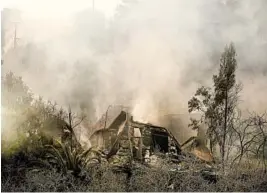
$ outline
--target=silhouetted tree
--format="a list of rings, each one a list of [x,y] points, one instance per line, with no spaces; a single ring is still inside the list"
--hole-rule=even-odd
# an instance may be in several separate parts
[[[233,113],[236,108],[237,103],[238,99],[238,94],[241,89],[241,85],[236,84],[235,75],[236,67],[237,69],[236,53],[234,45],[232,43],[228,46],[226,46],[224,51],[221,56],[220,62],[220,66],[218,75],[213,75],[213,82],[214,84],[213,89],[203,86],[198,89],[197,90],[194,97],[189,100],[188,104],[189,112],[196,111],[202,111],[204,116],[200,119],[208,124],[207,135],[210,140],[210,146],[212,152],[214,146],[217,142],[220,147],[221,160],[224,168],[225,155],[226,149],[227,133],[229,133],[231,129],[229,125],[233,118]],[[196,121],[191,124],[196,125]]]

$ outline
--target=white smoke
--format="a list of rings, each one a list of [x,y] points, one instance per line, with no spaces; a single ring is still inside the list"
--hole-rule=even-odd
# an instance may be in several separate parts
[[[71,19],[57,20],[50,19],[43,23],[37,22],[24,22],[26,33],[25,39],[34,45],[30,47],[23,47],[18,62],[11,54],[4,67],[5,70],[11,70],[22,76],[33,91],[64,106],[70,104],[78,110],[82,105],[91,117],[99,118],[106,110],[110,104],[119,104],[133,107],[133,113],[136,119],[143,120],[150,122],[157,121],[160,116],[166,114],[187,114],[187,102],[201,84],[210,86],[213,74],[217,72],[219,57],[225,45],[233,41],[236,45],[238,57],[238,79],[244,83],[243,98],[243,107],[259,111],[265,110],[267,102],[265,98],[267,82],[266,77],[267,65],[266,48],[267,33],[266,13],[267,3],[263,0],[235,0],[231,1],[199,0],[170,0],[166,1],[158,0],[145,0],[136,2],[132,0],[133,4],[111,20],[107,19],[102,13],[88,9],[75,15]]]

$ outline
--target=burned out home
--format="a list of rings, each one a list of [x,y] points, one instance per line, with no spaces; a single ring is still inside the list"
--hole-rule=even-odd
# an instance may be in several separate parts
[[[119,108],[112,108],[107,110],[107,111],[102,117],[94,126],[91,131],[90,137],[89,139],[92,147],[96,147],[101,150],[107,155],[107,159],[111,159],[115,156],[119,157],[127,155],[130,159],[144,163],[145,162],[149,162],[151,155],[157,153],[167,154],[173,157],[178,157],[184,150],[180,144],[171,132],[167,129],[163,127],[154,125],[147,123],[143,123],[135,121],[132,116],[127,109]],[[209,152],[206,152],[206,159],[202,159],[205,156],[201,156],[201,150],[193,147],[192,151],[197,157],[207,162],[211,161],[211,156]]]

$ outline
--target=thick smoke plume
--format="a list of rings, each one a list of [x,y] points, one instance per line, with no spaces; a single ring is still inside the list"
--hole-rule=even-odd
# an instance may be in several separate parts
[[[264,111],[267,106],[266,94],[267,86],[267,12],[267,1],[263,0],[158,0],[144,0],[136,1],[132,0],[122,4],[112,19],[106,19],[102,13],[88,9],[75,15],[65,23],[51,20],[46,23],[30,22],[24,21],[25,30],[27,35],[24,40],[30,44],[18,49],[19,60],[15,60],[11,53],[4,66],[5,71],[10,70],[22,76],[33,92],[55,101],[64,106],[70,105],[78,111],[82,109],[93,122],[105,112],[108,106],[113,104],[131,106],[135,119],[150,122],[158,122],[160,116],[168,114],[182,114],[187,121],[187,102],[200,85],[211,86],[212,74],[217,73],[220,54],[226,45],[233,41],[236,46],[238,57],[238,80],[242,82],[244,86],[241,105],[243,109],[259,111]]]

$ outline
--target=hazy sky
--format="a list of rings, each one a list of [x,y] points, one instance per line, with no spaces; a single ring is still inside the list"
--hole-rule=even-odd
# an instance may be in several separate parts
[[[85,107],[88,115],[94,122],[106,111],[109,105],[123,105],[133,107],[133,119],[155,123],[162,115],[171,114],[183,114],[188,115],[188,101],[194,94],[197,88],[201,86],[212,86],[212,75],[218,72],[220,55],[225,45],[234,42],[236,46],[238,63],[237,80],[242,82],[244,86],[241,96],[241,107],[250,111],[262,112],[266,110],[267,72],[266,68],[267,60],[266,54],[267,44],[262,41],[267,39],[266,14],[267,0],[231,0],[227,3],[223,0],[141,0],[134,4],[126,6],[118,11],[119,16],[111,22],[103,18],[101,13],[89,11],[93,0],[1,0],[6,7],[17,7],[24,13],[21,24],[17,29],[20,46],[24,40],[30,44],[21,48],[20,57],[14,57],[10,51],[1,70],[10,71],[22,77],[33,92],[66,107],[70,104],[75,111]],[[123,0],[95,0],[95,8],[107,16],[113,16],[116,6]],[[181,126],[180,133],[184,128],[188,132],[186,121],[185,126]]]
[[[46,18],[63,18],[68,16],[78,11],[85,9],[89,7],[92,7],[92,4],[93,0],[2,0],[0,4],[1,4],[1,8],[5,7],[12,8],[17,8],[24,12],[25,17],[30,17],[34,15],[35,19]],[[121,1],[122,0],[95,0],[95,8],[103,12],[107,17],[112,16],[116,7]]]
[[[57,35],[62,35],[62,31],[66,31],[66,26],[73,26],[73,19],[76,13],[77,13],[92,7],[93,3],[93,0],[0,0],[0,8],[15,8],[21,10],[21,16],[23,25],[20,25],[17,32],[18,36],[24,36],[24,40],[26,40],[28,35],[33,41],[45,41],[52,36]],[[101,12],[108,18],[112,17],[114,14],[117,6],[120,4],[121,0],[94,0],[95,9]],[[48,34],[47,29],[50,29]]]

